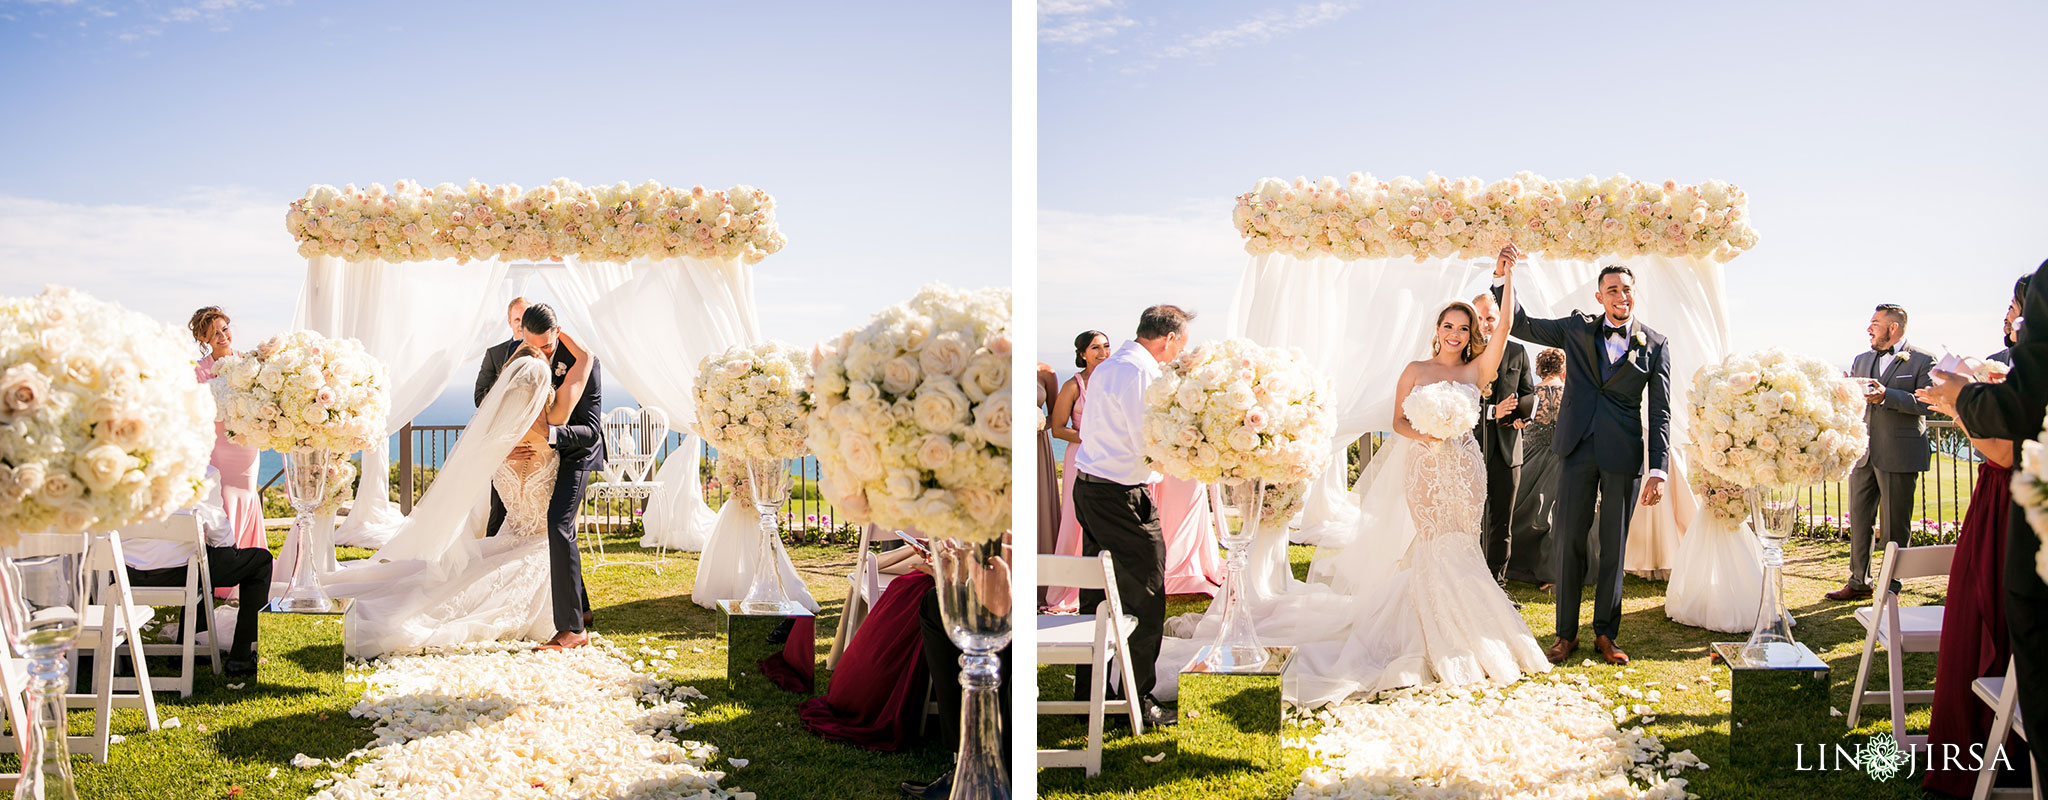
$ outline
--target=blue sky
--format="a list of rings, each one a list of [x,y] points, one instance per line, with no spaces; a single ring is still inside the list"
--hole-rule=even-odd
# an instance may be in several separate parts
[[[1842,364],[1866,344],[1862,332],[1875,303],[1900,302],[1914,315],[1907,338],[1927,349],[1982,355],[1998,348],[1999,324],[2013,279],[2048,258],[2048,145],[2048,71],[2037,56],[2048,7],[2035,3],[1368,3],[1189,3],[1106,0],[1042,0],[1040,9],[1040,359],[1068,370],[1073,334],[1092,327],[1126,338],[1140,308],[1152,302],[1179,302],[1208,313],[1195,335],[1218,337],[1246,257],[1228,219],[1234,197],[1263,177],[1439,174],[1497,179],[1525,169],[1556,178],[1625,173],[1644,180],[1727,180],[1746,189],[1761,244],[1726,266],[1735,348],[1783,344]]]
[[[757,267],[757,295],[766,335],[804,345],[837,333],[936,279],[964,286],[1007,285],[1010,279],[1010,38],[1007,6],[987,3],[717,3],[367,2],[336,4],[190,0],[174,2],[0,0],[0,200],[0,294],[29,293],[58,280],[173,322],[208,302],[228,306],[245,345],[287,326],[304,266],[282,224],[286,206],[312,184],[468,181],[537,185],[564,176],[590,185],[651,179],[680,186],[750,184],[772,192],[790,245]]]

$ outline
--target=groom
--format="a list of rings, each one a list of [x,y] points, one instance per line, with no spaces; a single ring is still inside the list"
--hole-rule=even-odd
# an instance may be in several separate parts
[[[580,647],[589,642],[585,630],[592,618],[581,569],[580,556],[573,526],[582,503],[588,472],[602,468],[607,453],[601,435],[600,400],[600,365],[593,362],[582,394],[564,426],[545,425],[545,420],[536,420],[535,431],[544,431],[548,445],[559,453],[560,461],[548,514],[553,617],[558,631],[543,647],[553,649]],[[519,337],[523,343],[533,345],[552,358],[553,385],[559,387],[575,358],[558,343],[559,325],[551,306],[536,303],[524,311]],[[514,461],[532,458],[531,447],[522,446],[512,452]]]
[[[1545,653],[1552,663],[1561,663],[1578,649],[1580,603],[1597,500],[1599,515],[1594,629],[1596,650],[1608,664],[1626,665],[1630,658],[1615,644],[1621,615],[1625,534],[1637,500],[1649,507],[1660,502],[1668,464],[1670,369],[1665,338],[1633,318],[1634,279],[1626,266],[1607,266],[1598,275],[1595,298],[1605,311],[1598,317],[1578,312],[1562,319],[1533,319],[1516,303],[1511,331],[1516,338],[1562,350],[1567,358],[1566,380],[1552,446],[1560,460],[1553,532],[1558,538],[1556,600],[1557,640]],[[1499,254],[1493,291],[1498,302],[1503,278],[1522,254],[1511,244]],[[1644,478],[1645,430],[1643,400],[1648,391],[1648,474]]]

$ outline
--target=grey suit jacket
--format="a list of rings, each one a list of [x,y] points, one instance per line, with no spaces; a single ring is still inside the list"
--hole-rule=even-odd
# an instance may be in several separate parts
[[[1931,386],[1931,370],[1936,360],[1932,355],[1908,344],[1906,357],[1894,359],[1890,367],[1877,376],[1885,389],[1882,402],[1866,405],[1865,413],[1870,439],[1868,451],[1856,466],[1869,465],[1883,472],[1923,472],[1930,468],[1931,452],[1923,420],[1931,409],[1914,398],[1914,391]],[[1873,365],[1881,356],[1873,351],[1864,351],[1852,360],[1851,375],[1857,378],[1871,377]]]

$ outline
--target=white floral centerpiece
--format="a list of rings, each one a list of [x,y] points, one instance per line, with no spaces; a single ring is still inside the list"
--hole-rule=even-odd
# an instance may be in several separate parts
[[[1756,244],[1758,236],[1747,220],[1746,196],[1738,187],[1715,180],[1696,185],[1646,183],[1621,175],[1554,181],[1526,172],[1487,185],[1475,178],[1403,177],[1383,182],[1363,173],[1317,181],[1268,178],[1239,198],[1232,218],[1249,254],[1280,253],[1300,258],[1333,257],[1341,259],[1457,257],[1492,260],[1503,243],[1511,241],[1532,256],[1586,260],[1612,255],[1706,256],[1724,262]]]
[[[810,381],[810,368],[803,354],[789,345],[771,341],[734,347],[701,360],[694,385],[699,434],[723,456],[731,456],[736,460],[787,460],[804,456],[810,400],[805,390]]]
[[[1744,488],[1732,483],[1704,468],[1696,468],[1688,471],[1688,482],[1703,509],[1716,519],[1727,522],[1739,522],[1748,516],[1750,512]],[[1696,454],[1690,461],[1696,465],[1699,460]],[[1697,448],[1692,448],[1693,452],[1697,454]]]
[[[1303,493],[1282,488],[1314,480],[1327,460],[1335,422],[1327,407],[1328,382],[1309,367],[1298,350],[1263,347],[1245,339],[1227,339],[1198,346],[1173,363],[1163,366],[1161,377],[1147,388],[1142,433],[1145,453],[1162,471],[1179,478],[1207,483],[1259,478],[1273,487],[1264,501],[1274,520],[1291,516]]]
[[[316,332],[301,330],[278,335],[245,352],[225,358],[215,364],[214,392],[231,440],[246,446],[283,452],[311,450],[345,453],[371,448],[384,434],[389,403],[384,366],[366,353],[355,339],[330,339]]]
[[[390,190],[377,183],[365,188],[315,185],[289,208],[286,221],[302,255],[401,262],[452,259],[462,264],[472,259],[557,260],[573,256],[585,261],[618,262],[679,257],[734,259],[751,265],[782,249],[787,241],[777,227],[772,196],[751,186],[739,185],[725,190],[677,189],[654,182],[586,187],[564,178],[528,190],[514,184],[492,186],[472,181],[462,188],[446,183],[427,189],[412,181],[398,181]]]
[[[1842,480],[1866,451],[1867,433],[1863,417],[1865,404],[1851,383],[1825,361],[1773,349],[1755,353],[1735,355],[1700,369],[1694,377],[1690,407],[1693,437],[1698,446],[1700,466],[1731,483],[1744,488],[1785,488]]]
[[[196,379],[188,337],[139,313],[54,285],[35,297],[0,298],[0,545],[11,544],[20,534],[52,531],[72,533],[110,529],[156,519],[193,504],[202,493],[213,441],[214,400]]]
[[[1442,381],[1413,388],[1402,403],[1402,412],[1417,431],[1441,440],[1451,440],[1473,431],[1479,420],[1481,398],[1477,389],[1468,384],[1454,381]]]
[[[834,506],[853,522],[919,529],[930,536],[970,541],[994,539],[1008,528],[1010,516],[1012,426],[1010,313],[1011,295],[1008,289],[960,290],[936,284],[924,287],[914,298],[876,314],[867,324],[820,346],[813,356],[812,400],[816,409],[809,421],[809,445],[821,464],[822,485]]]

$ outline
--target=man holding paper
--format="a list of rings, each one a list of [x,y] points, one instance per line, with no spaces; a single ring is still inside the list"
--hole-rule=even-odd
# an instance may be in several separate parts
[[[1851,549],[1850,573],[1844,587],[1825,596],[1834,601],[1853,601],[1871,598],[1869,575],[1875,521],[1885,540],[1907,547],[1918,475],[1930,468],[1931,452],[1923,421],[1930,408],[1913,396],[1915,392],[1930,386],[1934,356],[1905,342],[1907,311],[1894,304],[1877,305],[1868,327],[1871,349],[1855,357],[1849,377],[1863,385],[1870,442],[1865,457],[1857,463],[1849,478],[1849,505]]]

